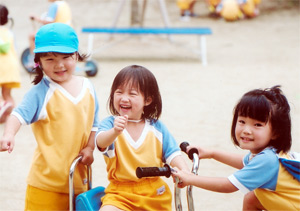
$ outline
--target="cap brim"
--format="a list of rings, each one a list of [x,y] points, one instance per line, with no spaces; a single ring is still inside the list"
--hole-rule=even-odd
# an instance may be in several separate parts
[[[48,52],[65,53],[73,53],[79,50],[77,49],[64,46],[46,46],[44,47],[37,48],[32,52],[37,53],[44,53]]]

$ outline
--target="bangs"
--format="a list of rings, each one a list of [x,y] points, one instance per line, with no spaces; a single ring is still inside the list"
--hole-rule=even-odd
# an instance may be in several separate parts
[[[126,77],[126,75],[123,79],[119,78],[121,79],[115,84],[119,84],[119,86],[117,86],[116,85],[115,90],[119,88],[123,88],[127,86],[129,86],[130,89],[137,89],[135,90],[140,91],[139,88],[139,82],[132,77]]]
[[[271,110],[272,108],[270,103],[268,99],[264,96],[244,96],[240,102],[237,107],[238,114],[239,116],[248,117],[263,122],[268,122],[271,114]]]
[[[134,88],[141,92],[142,92],[143,95],[145,91],[144,88],[145,80],[143,74],[142,76],[142,71],[132,70],[127,70],[129,71],[124,71],[119,73],[115,79],[113,86],[114,91],[119,88],[122,88],[128,85],[131,89]]]
[[[36,53],[40,56],[38,57],[43,57],[52,55],[56,56],[57,55],[72,55],[75,53],[64,53],[50,52],[45,52],[41,53]]]

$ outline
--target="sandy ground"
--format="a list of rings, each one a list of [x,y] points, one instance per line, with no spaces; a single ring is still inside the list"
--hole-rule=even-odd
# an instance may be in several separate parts
[[[282,4],[283,1],[262,1],[260,16],[254,19],[229,23],[222,20],[208,17],[208,11],[203,1],[196,3],[196,11],[200,16],[188,22],[179,21],[179,12],[174,1],[167,2],[171,25],[180,27],[189,26],[210,27],[214,34],[207,36],[208,60],[208,66],[204,67],[194,53],[187,49],[169,42],[165,36],[146,36],[136,37],[94,54],[93,58],[98,62],[99,70],[97,77],[90,78],[96,87],[101,110],[100,115],[101,119],[108,115],[106,104],[113,78],[120,69],[128,65],[137,64],[145,66],[155,74],[159,83],[163,100],[163,112],[162,119],[176,138],[178,142],[187,141],[194,144],[245,154],[247,152],[234,147],[230,139],[230,130],[233,108],[240,97],[246,92],[255,88],[265,88],[280,84],[290,103],[293,129],[293,150],[300,151],[300,87],[299,82],[300,76],[299,43],[299,8],[290,4]],[[36,146],[30,126],[23,126],[17,135],[15,148],[11,155],[5,152],[0,154],[0,210],[22,210],[24,206],[24,198],[26,186],[26,177],[28,173],[34,149]],[[87,35],[80,32],[82,26],[111,26],[113,17],[117,9],[118,1],[98,0],[69,0],[74,14],[74,25],[79,34],[81,50],[84,54],[87,50]],[[49,4],[46,0],[29,0],[25,1],[9,0],[0,0],[0,2],[7,5],[15,22],[13,29],[19,54],[28,46],[27,36],[32,29],[32,25],[28,18],[30,14],[40,14],[46,10]],[[194,188],[195,210],[241,210],[243,195],[239,192],[228,194],[216,193]],[[199,175],[206,175],[227,177],[236,170],[211,160],[203,160],[200,164]],[[105,166],[102,155],[95,151],[95,161],[93,165],[93,186],[107,185]],[[145,26],[163,26],[162,18],[159,12],[157,1],[151,0],[146,11]],[[21,68],[22,88],[13,91],[13,96],[18,104],[25,93],[29,90],[33,78]],[[171,36],[173,42],[186,43],[196,48],[197,42],[196,36]],[[129,26],[129,1],[127,1],[125,8],[117,26]],[[95,47],[103,47],[107,39],[107,35],[96,35],[95,40]],[[183,210],[187,210],[185,195],[185,190],[182,191]],[[121,36],[115,36],[113,40],[121,40]],[[172,179],[167,180],[173,190]],[[4,127],[0,124],[0,135]]]

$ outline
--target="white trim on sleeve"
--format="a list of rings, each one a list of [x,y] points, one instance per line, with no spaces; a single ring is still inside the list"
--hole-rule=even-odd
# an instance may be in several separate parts
[[[175,158],[177,156],[181,155],[181,151],[177,151],[173,153],[167,158],[166,163],[170,165],[170,164],[174,157]]]
[[[230,175],[228,178],[231,183],[243,193],[246,194],[249,192],[251,191],[238,181],[234,175]]]
[[[13,115],[20,121],[21,125],[28,125],[21,115],[18,113],[14,111],[10,114]]]

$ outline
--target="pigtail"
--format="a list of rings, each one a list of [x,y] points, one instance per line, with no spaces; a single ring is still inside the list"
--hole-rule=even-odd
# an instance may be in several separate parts
[[[282,92],[280,88],[281,87],[277,85],[269,89],[264,90],[265,94],[264,94],[266,98],[270,101],[272,105],[271,116],[271,122],[273,134],[274,137],[270,144],[276,149],[277,149],[278,154],[280,151],[286,152],[290,150],[292,142],[291,131],[291,126],[290,107],[287,99]]]
[[[33,72],[36,74],[34,80],[31,82],[35,85],[38,84],[42,79],[44,75],[43,72],[42,67],[39,65],[37,65],[34,69],[33,67]]]
[[[33,81],[31,82],[35,85],[39,83],[42,79],[44,75],[42,67],[40,63],[40,57],[44,55],[46,53],[36,53],[34,59],[35,64],[36,64],[34,68],[33,69],[33,73],[35,73],[35,76]]]

